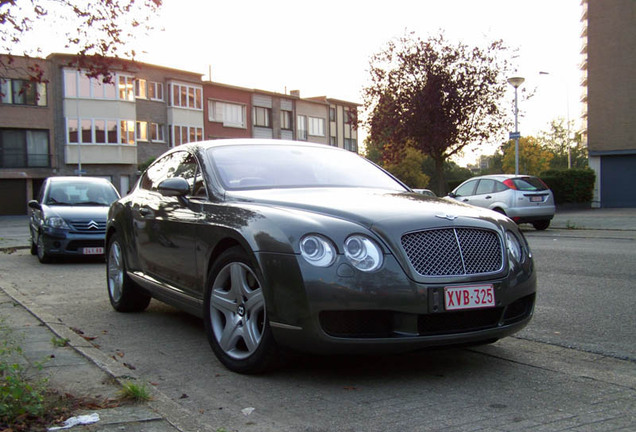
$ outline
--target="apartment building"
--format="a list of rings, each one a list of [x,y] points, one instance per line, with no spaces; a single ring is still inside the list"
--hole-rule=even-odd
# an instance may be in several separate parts
[[[343,131],[341,141],[335,137],[336,123],[329,121],[331,107],[344,118],[357,110],[357,104],[345,102],[334,104],[325,98],[301,99],[299,94],[283,94],[211,82],[203,82],[201,74],[136,62],[126,62],[120,67],[113,67],[111,80],[106,83],[102,76],[93,77],[73,65],[73,55],[53,54],[44,59],[17,58],[12,67],[0,70],[0,215],[27,213],[27,202],[35,197],[45,177],[59,175],[85,175],[107,178],[125,195],[140,175],[139,169],[170,148],[184,143],[219,138],[259,138],[301,140],[334,145],[357,152],[357,141],[354,131]],[[42,83],[29,83],[29,70],[35,63],[43,68]]]
[[[636,184],[636,104],[636,12],[636,2],[632,0],[582,0],[583,12],[583,53],[585,57],[582,68],[584,74],[583,85],[586,89],[583,99],[586,104],[586,111],[584,115],[587,125],[587,140],[590,167],[596,172],[597,178],[593,205],[597,207],[636,207],[636,190],[630,186]]]
[[[46,61],[16,57],[10,61],[8,56],[2,56],[2,64],[8,65],[0,75],[0,214],[14,215],[27,213],[27,197],[32,197],[39,189],[42,179],[56,172],[58,168],[57,161],[53,156],[54,128],[54,116],[53,99],[50,92],[51,67]],[[34,67],[42,68],[42,83],[31,82],[29,78]]]

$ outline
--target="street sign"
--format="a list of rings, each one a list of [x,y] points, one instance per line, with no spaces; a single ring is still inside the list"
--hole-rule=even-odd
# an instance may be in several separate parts
[[[509,135],[509,139],[517,139],[521,137],[521,136],[520,132],[510,132]]]

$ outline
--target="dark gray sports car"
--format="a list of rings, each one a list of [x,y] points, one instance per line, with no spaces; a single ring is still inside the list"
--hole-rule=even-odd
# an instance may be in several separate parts
[[[221,362],[231,370],[252,374],[274,366],[282,348],[318,353],[372,353],[409,351],[435,346],[491,342],[522,329],[531,319],[535,302],[536,276],[529,246],[514,221],[493,212],[415,193],[391,175],[354,153],[327,146],[285,141],[249,140],[220,140],[180,145],[161,156],[145,171],[132,193],[111,205],[107,229],[107,282],[111,304],[118,312],[143,311],[153,297],[203,318],[210,345]]]

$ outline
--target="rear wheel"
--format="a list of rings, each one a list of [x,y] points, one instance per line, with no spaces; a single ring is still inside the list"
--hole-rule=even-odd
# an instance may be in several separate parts
[[[139,312],[145,310],[150,303],[151,297],[146,293],[127,275],[123,251],[117,234],[115,233],[110,237],[106,254],[107,267],[107,279],[108,291],[110,302],[113,308],[120,312]]]
[[[550,220],[543,220],[541,221],[537,221],[532,223],[533,227],[537,230],[545,230],[549,227],[550,223]]]
[[[206,334],[213,350],[219,360],[230,370],[241,373],[259,373],[270,369],[278,362],[278,350],[268,323],[264,294],[261,282],[261,278],[245,252],[240,247],[234,247],[223,253],[211,269],[207,284],[204,313]]]

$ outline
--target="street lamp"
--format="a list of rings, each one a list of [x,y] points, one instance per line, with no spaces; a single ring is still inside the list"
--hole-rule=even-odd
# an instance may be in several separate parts
[[[518,128],[518,87],[526,80],[522,77],[512,77],[507,80],[509,84],[513,86],[515,90],[515,130],[514,134],[515,140],[515,175],[519,175],[519,140],[520,136]]]

